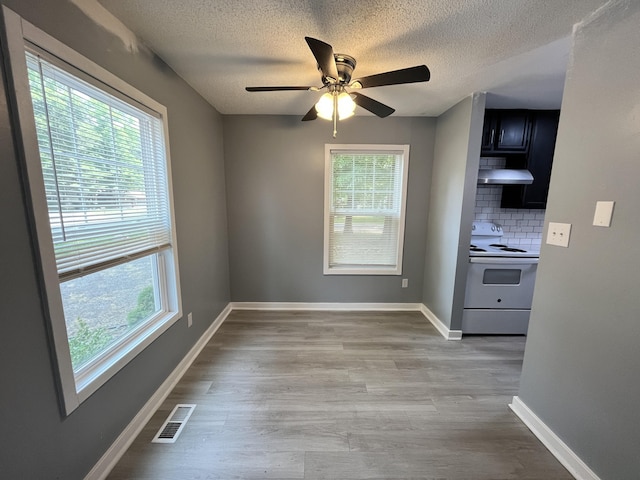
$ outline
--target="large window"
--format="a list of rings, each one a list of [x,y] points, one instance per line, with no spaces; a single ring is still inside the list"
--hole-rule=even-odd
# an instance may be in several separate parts
[[[36,230],[41,259],[46,301],[66,411],[71,411],[179,318],[181,314],[168,152],[166,141],[166,110],[154,101],[17,17],[10,15],[7,22],[20,21],[25,37],[19,41],[11,37],[10,52]],[[28,39],[30,31],[36,40]]]
[[[326,145],[325,198],[324,274],[401,275],[409,149],[408,145]]]

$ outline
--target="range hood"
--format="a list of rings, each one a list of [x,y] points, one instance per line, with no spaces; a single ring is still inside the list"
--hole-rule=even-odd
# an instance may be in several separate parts
[[[479,171],[477,184],[482,185],[522,185],[531,184],[534,179],[532,173],[525,169],[500,169],[480,169]]]

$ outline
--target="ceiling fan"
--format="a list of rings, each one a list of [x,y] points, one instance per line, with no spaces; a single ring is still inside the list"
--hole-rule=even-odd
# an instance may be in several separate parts
[[[323,89],[328,90],[301,120],[304,121],[315,120],[318,116],[333,121],[333,138],[337,132],[337,121],[353,116],[356,104],[382,118],[392,115],[395,109],[353,90],[375,87],[428,81],[430,77],[430,69],[423,65],[367,76],[351,81],[353,71],[356,65],[356,59],[346,54],[334,54],[332,46],[322,41],[309,37],[304,37],[317,62],[318,68],[322,75],[322,86],[285,86],[245,87],[250,92],[285,91],[319,91]]]

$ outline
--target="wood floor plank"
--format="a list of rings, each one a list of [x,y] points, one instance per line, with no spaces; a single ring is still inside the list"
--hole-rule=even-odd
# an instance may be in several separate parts
[[[570,475],[506,406],[517,392],[525,341],[524,337],[468,337],[456,342],[447,341],[417,312],[285,312],[233,311],[107,478],[112,480],[139,479],[300,479],[571,480]],[[151,444],[151,439],[177,403],[197,403],[196,409],[175,444]]]

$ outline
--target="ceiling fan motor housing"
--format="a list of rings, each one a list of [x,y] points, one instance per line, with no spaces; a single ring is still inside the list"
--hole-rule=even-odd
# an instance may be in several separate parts
[[[356,66],[356,62],[355,58],[345,54],[340,54],[336,53],[334,55],[336,66],[339,76],[338,83],[347,85],[350,81],[352,76],[353,71]],[[322,80],[325,85],[332,83],[327,78],[323,76]],[[319,65],[317,70],[322,71]]]

